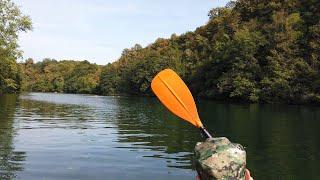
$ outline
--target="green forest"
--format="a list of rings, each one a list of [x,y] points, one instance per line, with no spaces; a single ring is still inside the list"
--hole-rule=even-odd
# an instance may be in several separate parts
[[[87,61],[76,61],[68,60],[58,61],[54,59],[49,59],[47,58],[40,62],[34,63],[33,59],[30,58],[25,61],[25,63],[19,63],[22,73],[22,85],[21,87],[23,91],[46,92],[57,92],[74,93],[78,93],[99,94],[99,77],[101,73],[102,68],[103,67],[95,64],[91,64]]]
[[[166,68],[172,68],[183,78],[196,97],[220,100],[255,103],[259,103],[320,104],[320,1],[316,0],[241,0],[229,2],[225,7],[213,8],[208,13],[208,22],[194,31],[185,33],[181,35],[172,34],[169,39],[159,38],[153,43],[145,47],[138,44],[128,49],[124,49],[119,59],[112,63],[102,66],[83,61],[45,59],[36,63],[30,58],[21,63],[17,63],[17,59],[23,55],[17,43],[18,35],[21,31],[27,31],[32,29],[32,24],[30,18],[22,14],[18,8],[10,1],[1,1],[0,8],[1,17],[0,26],[0,94],[25,91],[80,93],[89,93],[105,95],[151,95],[150,83],[155,74]]]

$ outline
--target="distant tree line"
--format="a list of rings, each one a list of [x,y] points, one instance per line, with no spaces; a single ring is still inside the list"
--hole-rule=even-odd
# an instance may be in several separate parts
[[[181,75],[195,96],[214,99],[244,102],[251,102],[320,103],[320,1],[314,0],[240,0],[232,1],[222,8],[213,8],[209,13],[209,19],[207,23],[193,31],[178,36],[174,34],[168,39],[159,38],[153,43],[145,47],[137,45],[129,49],[124,49],[120,59],[103,67],[85,61],[81,62],[73,61],[57,61],[48,59],[34,64],[30,59],[20,65],[20,68],[12,68],[13,74],[0,72],[4,78],[0,77],[1,91],[16,91],[20,89],[49,92],[92,93],[107,95],[123,94],[138,95],[152,95],[150,88],[151,81],[155,74],[166,68],[171,68]],[[12,60],[10,62],[16,66],[15,60],[16,56],[10,56]],[[27,24],[23,30],[31,29],[31,24]]]
[[[40,62],[34,63],[33,59],[29,58],[25,62],[20,64],[22,71],[22,90],[26,91],[47,92],[54,92],[77,93],[84,93],[99,94],[99,77],[101,73],[102,66],[92,64],[87,61],[77,61],[67,60],[59,61],[52,59],[47,58]]]

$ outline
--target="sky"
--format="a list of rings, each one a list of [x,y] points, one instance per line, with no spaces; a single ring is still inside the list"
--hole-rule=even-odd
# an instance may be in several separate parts
[[[33,24],[33,30],[26,33],[20,33],[19,39],[20,49],[24,51],[23,57],[20,61],[27,58],[32,58],[36,61],[40,61],[45,58],[53,58],[59,60],[85,60],[102,65],[116,61],[121,55],[123,49],[132,47],[137,43],[144,47],[153,42],[158,38],[168,38],[174,33],[179,35],[188,31],[193,31],[198,27],[205,24],[208,20],[207,14],[211,8],[225,5],[229,0],[116,0],[29,0],[12,0],[19,6],[23,13],[31,17]]]

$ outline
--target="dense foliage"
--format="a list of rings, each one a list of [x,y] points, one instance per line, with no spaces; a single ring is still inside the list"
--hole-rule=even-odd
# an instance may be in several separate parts
[[[95,64],[91,64],[87,61],[69,61],[65,60],[59,62],[53,59],[45,59],[41,62],[35,63],[34,64],[33,59],[28,58],[25,62],[20,64],[21,66],[23,77],[23,90],[31,91],[46,92],[55,92],[78,93],[98,93],[99,77],[101,71],[101,67]]]
[[[177,71],[185,80],[195,95],[209,98],[251,102],[276,102],[299,103],[320,103],[320,73],[319,69],[320,57],[320,1],[314,0],[270,0],[266,1],[244,0],[229,3],[225,8],[214,8],[209,13],[209,20],[207,24],[198,28],[193,32],[188,32],[180,36],[173,35],[168,39],[159,39],[152,44],[144,48],[138,45],[130,49],[125,49],[120,59],[104,68],[101,75],[101,90],[103,94],[149,94],[152,77],[160,70],[168,67]]]
[[[30,30],[32,28],[31,21],[29,17],[22,14],[17,6],[9,0],[1,0],[0,3],[0,94],[7,92],[14,92],[19,90],[21,85],[21,77],[20,70],[16,62],[16,59],[21,56],[21,51],[17,48],[19,47],[17,43],[18,36],[18,32]]]

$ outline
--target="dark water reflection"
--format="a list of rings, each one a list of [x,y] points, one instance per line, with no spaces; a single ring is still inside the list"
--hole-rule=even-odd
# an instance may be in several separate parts
[[[257,179],[320,179],[320,133],[319,129],[320,121],[320,111],[319,107],[296,106],[278,105],[247,105],[219,104],[212,102],[200,103],[201,114],[204,120],[210,120],[204,122],[210,126],[208,127],[219,136],[227,136],[232,140],[238,142],[247,147],[248,167]]]
[[[195,179],[195,173],[192,168],[192,153],[195,143],[201,140],[199,132],[190,125],[178,119],[166,111],[155,98],[102,97],[98,96],[33,93],[32,93],[17,97],[13,95],[0,96],[0,179],[166,179]],[[246,105],[224,104],[208,101],[198,101],[200,115],[210,131],[219,136],[227,136],[232,140],[240,143],[247,147],[248,157],[248,166],[255,179],[320,179],[320,173],[320,134],[318,130],[320,123],[320,108],[316,107],[276,105]]]
[[[14,95],[7,95],[5,96],[0,96],[0,179],[10,179],[15,177],[15,172],[23,170],[23,161],[25,161],[26,153],[22,151],[16,150],[14,146],[14,137],[16,133],[14,127],[14,115],[17,97]]]

